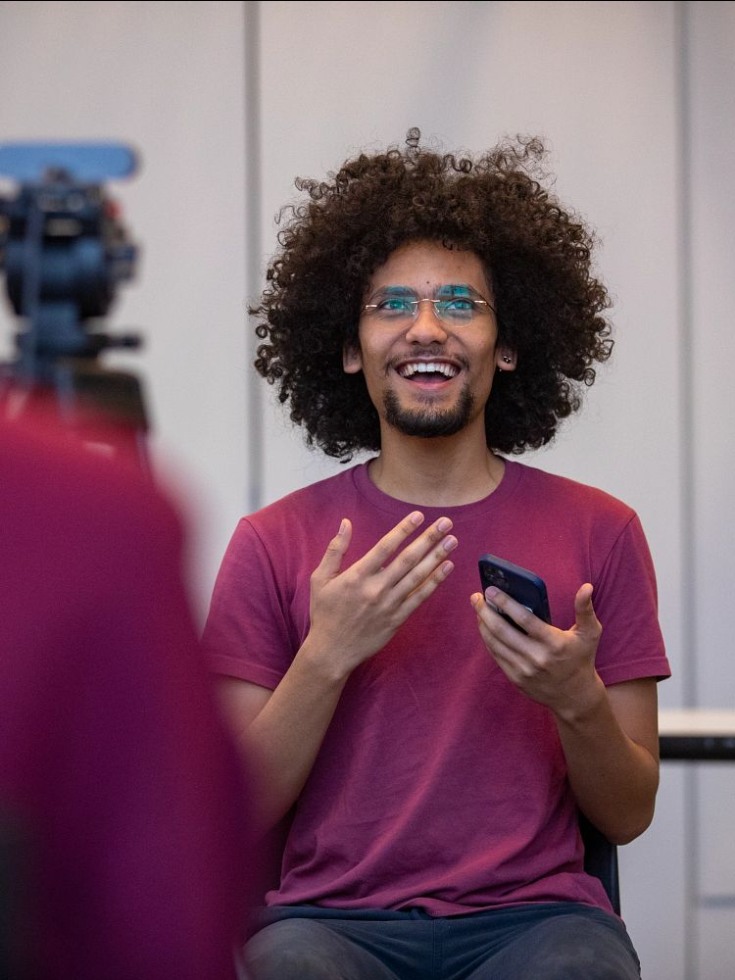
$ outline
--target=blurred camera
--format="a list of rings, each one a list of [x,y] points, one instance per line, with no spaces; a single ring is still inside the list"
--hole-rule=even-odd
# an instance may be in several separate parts
[[[120,209],[104,188],[106,181],[128,177],[138,168],[135,152],[123,144],[85,143],[35,143],[0,144],[0,177],[12,183],[10,194],[0,196],[0,270],[5,274],[8,299],[15,314],[24,321],[16,336],[18,358],[12,369],[21,378],[53,383],[55,367],[62,358],[95,358],[103,349],[114,346],[137,346],[139,339],[131,335],[114,338],[89,330],[89,321],[107,314],[119,284],[132,278],[138,253],[120,219]]]
[[[102,329],[100,321],[112,306],[119,285],[134,277],[138,252],[121,219],[121,208],[107,190],[107,182],[133,176],[138,163],[135,151],[123,143],[61,143],[27,142],[0,144],[0,271],[5,273],[7,297],[20,325],[15,336],[16,359],[0,367],[0,412],[11,419],[32,412],[36,405],[52,405],[58,421],[90,443],[97,443],[103,426],[109,436],[104,445],[105,450],[131,450],[144,469],[149,469],[145,439],[149,428],[141,383],[133,372],[106,370],[98,356],[108,348],[137,348],[142,344],[137,332],[111,336]]]

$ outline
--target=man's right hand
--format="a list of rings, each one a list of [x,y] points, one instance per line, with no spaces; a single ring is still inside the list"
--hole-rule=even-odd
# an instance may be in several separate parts
[[[448,556],[457,545],[457,538],[448,533],[453,525],[447,517],[440,517],[409,544],[405,543],[424,521],[423,513],[415,511],[408,515],[361,558],[342,571],[342,564],[352,538],[352,523],[344,518],[337,534],[329,543],[322,560],[311,576],[311,627],[308,643],[334,659],[330,666],[339,674],[346,677],[356,666],[382,649],[413,611],[425,601],[448,576],[454,567]]]

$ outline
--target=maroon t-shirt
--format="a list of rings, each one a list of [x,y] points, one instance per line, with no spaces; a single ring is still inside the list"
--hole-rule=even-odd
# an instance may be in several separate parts
[[[599,490],[508,460],[500,486],[486,499],[461,507],[422,508],[428,523],[447,513],[459,543],[452,555],[455,571],[398,631],[388,645],[353,672],[345,688],[309,778],[296,806],[284,854],[280,886],[267,895],[268,904],[313,904],[346,909],[420,907],[435,915],[452,915],[527,902],[576,901],[611,908],[599,881],[584,872],[576,809],[555,724],[550,711],[529,699],[511,684],[484,648],[469,597],[480,588],[478,557],[488,551],[533,570],[547,581],[553,624],[566,629],[574,623],[573,597],[584,582],[593,583],[595,610],[604,627],[595,665],[605,684],[670,674],[657,615],[656,584],[650,554],[638,517],[630,507]],[[362,555],[415,507],[378,491],[363,464],[290,495],[239,522],[218,576],[204,637],[213,670],[274,689],[309,630],[309,579],[344,516],[353,521],[353,536],[344,567]]]

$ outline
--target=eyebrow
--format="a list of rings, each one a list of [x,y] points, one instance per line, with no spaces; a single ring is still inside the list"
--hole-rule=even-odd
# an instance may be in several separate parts
[[[480,296],[480,293],[468,284],[461,283],[463,284],[449,284],[438,286],[435,292],[440,293],[445,291],[451,295],[473,295]]]
[[[441,295],[441,294],[453,296],[458,295],[476,296],[482,299],[482,294],[472,286],[466,283],[447,283],[436,286],[432,292],[432,295]],[[375,290],[371,295],[409,295],[418,297],[419,293],[415,288],[404,285],[386,285]]]

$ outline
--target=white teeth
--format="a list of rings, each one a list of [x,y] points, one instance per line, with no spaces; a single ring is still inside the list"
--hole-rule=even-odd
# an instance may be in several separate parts
[[[448,363],[438,362],[429,362],[422,361],[411,363],[403,366],[398,370],[402,377],[409,378],[419,373],[439,373],[450,379],[456,376],[458,372],[456,368]]]

